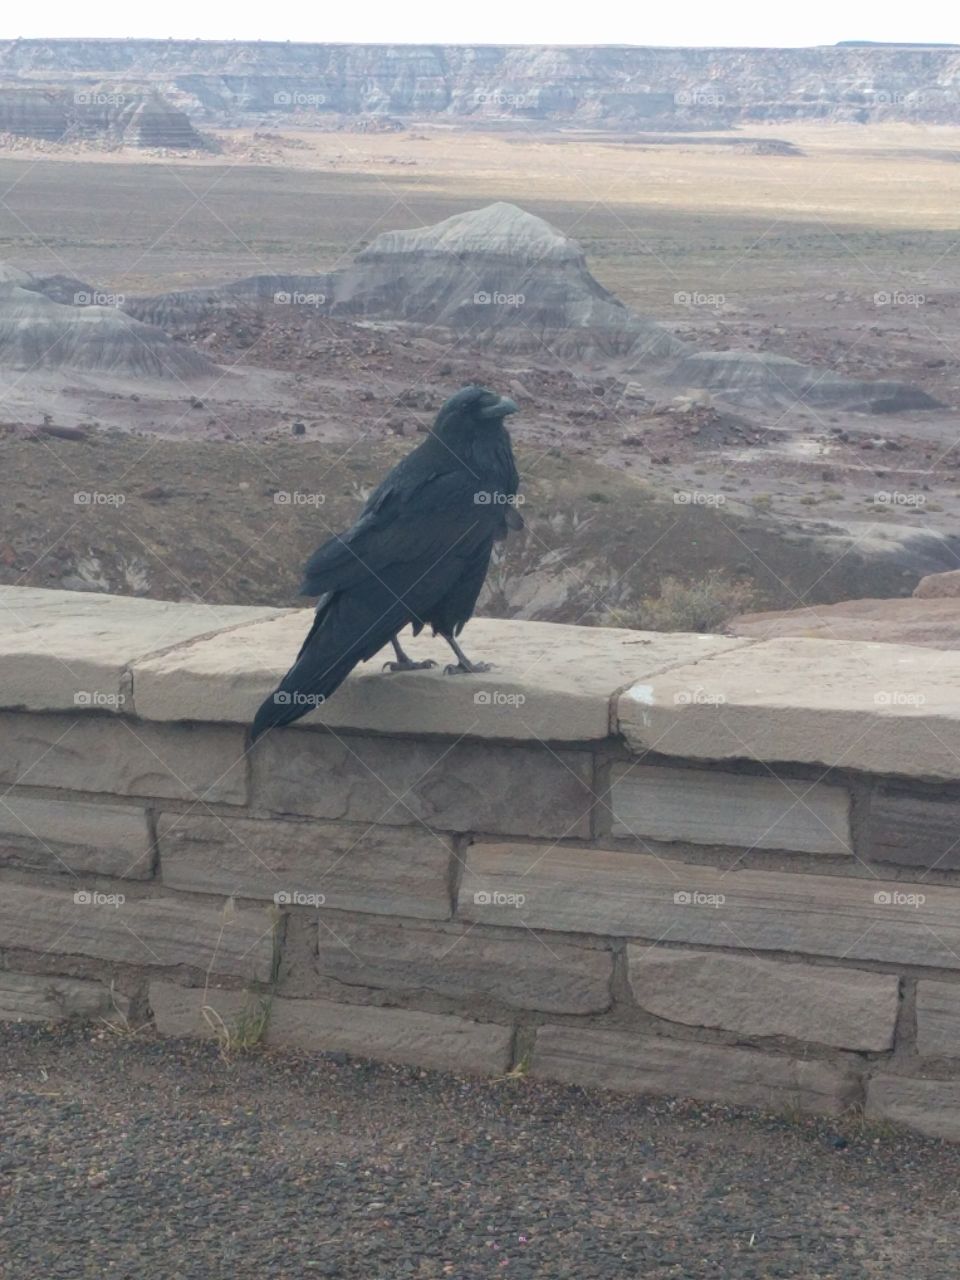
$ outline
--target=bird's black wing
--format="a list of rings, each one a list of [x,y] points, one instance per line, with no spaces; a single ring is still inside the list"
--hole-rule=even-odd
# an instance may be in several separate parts
[[[355,525],[344,534],[336,535],[321,546],[308,561],[301,590],[303,594],[318,595],[357,586],[373,578],[390,578],[392,568],[422,561],[425,572],[461,539],[470,536],[477,527],[484,529],[498,513],[474,502],[476,483],[466,471],[458,469],[442,472],[430,469],[414,477],[392,474],[373,495]]]

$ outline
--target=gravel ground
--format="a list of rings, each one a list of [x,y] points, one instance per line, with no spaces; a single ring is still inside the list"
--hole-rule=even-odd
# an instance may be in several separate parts
[[[477,1081],[332,1057],[307,1057],[256,1050],[225,1063],[213,1046],[92,1030],[10,1026],[0,1030],[0,1276],[26,1280],[54,1277],[128,1277],[134,1280],[335,1277],[339,1280],[470,1280],[506,1276],[513,1280],[611,1280],[615,1277],[828,1280],[954,1280],[960,1270],[959,1148],[860,1124],[758,1117],[726,1108],[634,1098],[520,1080]]]

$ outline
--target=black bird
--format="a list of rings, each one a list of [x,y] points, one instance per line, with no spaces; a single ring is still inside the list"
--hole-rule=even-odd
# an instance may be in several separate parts
[[[517,411],[517,404],[480,386],[462,388],[443,405],[427,438],[384,477],[351,529],[326,541],[307,562],[300,594],[320,596],[311,628],[295,662],[274,693],[261,704],[252,727],[253,741],[269,728],[294,722],[330,696],[354,667],[392,641],[397,659],[387,666],[396,671],[434,666],[432,661],[415,663],[403,651],[396,636],[408,623],[416,636],[427,624],[447,641],[457,658],[448,673],[486,671],[489,665],[472,663],[461,650],[456,638],[473,612],[488,569],[493,543],[523,524],[515,507],[519,478],[504,418]]]

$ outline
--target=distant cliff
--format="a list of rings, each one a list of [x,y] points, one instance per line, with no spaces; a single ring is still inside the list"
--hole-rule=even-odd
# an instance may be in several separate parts
[[[796,49],[707,49],[611,47],[360,45],[133,40],[28,40],[0,41],[0,85],[37,88],[54,83],[105,87],[114,82],[153,88],[199,123],[244,123],[295,113],[307,115],[390,115],[405,119],[454,118],[463,122],[525,120],[588,128],[641,129],[812,119],[855,121],[906,119],[929,122],[960,122],[960,47],[850,45]]]

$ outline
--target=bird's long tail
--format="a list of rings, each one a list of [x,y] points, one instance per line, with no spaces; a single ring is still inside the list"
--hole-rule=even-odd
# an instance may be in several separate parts
[[[405,618],[394,615],[395,609],[384,610],[372,602],[359,601],[348,594],[334,593],[318,605],[315,619],[295,662],[276,689],[258,708],[251,730],[252,742],[269,729],[292,723],[323,703],[340,685],[355,666],[381,649],[404,624]]]

